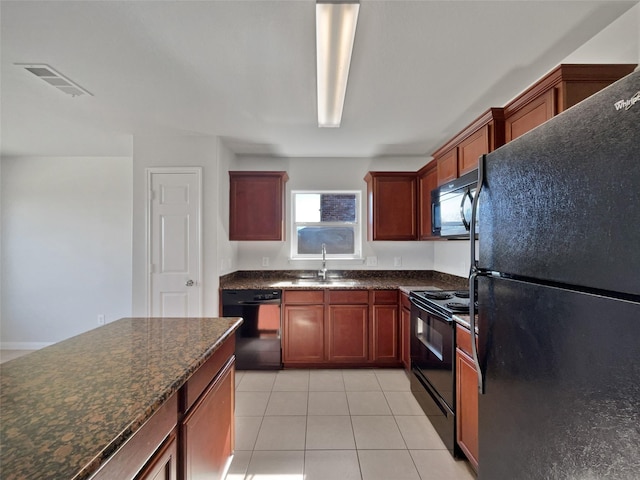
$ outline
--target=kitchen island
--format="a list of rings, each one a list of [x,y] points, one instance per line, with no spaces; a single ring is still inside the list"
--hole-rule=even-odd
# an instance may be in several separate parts
[[[198,467],[201,451],[176,453],[186,443],[185,436],[191,434],[191,446],[197,446],[196,440],[207,439],[207,432],[196,431],[201,414],[214,411],[206,397],[223,399],[226,404],[224,421],[230,424],[224,441],[227,450],[233,449],[233,370],[234,332],[243,321],[237,318],[125,318],[79,335],[1,365],[0,416],[0,471],[3,479],[43,479],[132,478],[137,475],[154,474],[152,462],[161,453],[170,459],[164,478],[172,478],[180,468],[188,478],[191,467]],[[220,389],[219,384],[232,391],[213,397]],[[205,450],[212,445],[202,445]]]

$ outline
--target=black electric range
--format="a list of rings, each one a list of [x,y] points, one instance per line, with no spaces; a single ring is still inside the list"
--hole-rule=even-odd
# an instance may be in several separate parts
[[[453,290],[449,291],[443,290],[428,290],[426,291],[410,291],[410,298],[419,306],[432,313],[443,317],[450,320],[454,314],[469,314],[470,295],[468,290]]]
[[[470,302],[468,290],[446,290],[410,291],[411,311],[411,333],[410,340],[411,372],[410,381],[412,393],[424,411],[447,448],[455,457],[460,454],[456,439],[455,410],[455,347],[456,349],[454,314],[468,314]]]

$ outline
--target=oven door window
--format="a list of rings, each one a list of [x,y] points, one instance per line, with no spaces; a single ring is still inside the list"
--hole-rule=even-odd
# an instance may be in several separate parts
[[[419,341],[432,352],[438,360],[442,361],[444,360],[443,353],[443,336],[432,326],[430,321],[429,323],[421,318],[417,318],[416,335]],[[428,321],[433,317],[427,317]]]

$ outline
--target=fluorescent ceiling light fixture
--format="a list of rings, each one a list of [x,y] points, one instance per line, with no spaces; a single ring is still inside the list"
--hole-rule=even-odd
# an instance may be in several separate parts
[[[74,97],[84,95],[94,96],[91,93],[76,83],[55,70],[50,66],[46,64],[34,64],[16,63],[15,65],[23,68],[41,79],[51,85],[65,93]]]
[[[320,1],[316,2],[316,30],[318,127],[340,127],[352,52],[359,9],[359,3]]]

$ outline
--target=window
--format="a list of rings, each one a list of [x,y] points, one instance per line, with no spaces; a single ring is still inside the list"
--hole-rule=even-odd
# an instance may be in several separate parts
[[[361,258],[360,195],[360,191],[292,191],[292,258],[320,258],[322,254],[322,243],[326,246],[327,258],[337,259],[341,258],[348,259]]]

